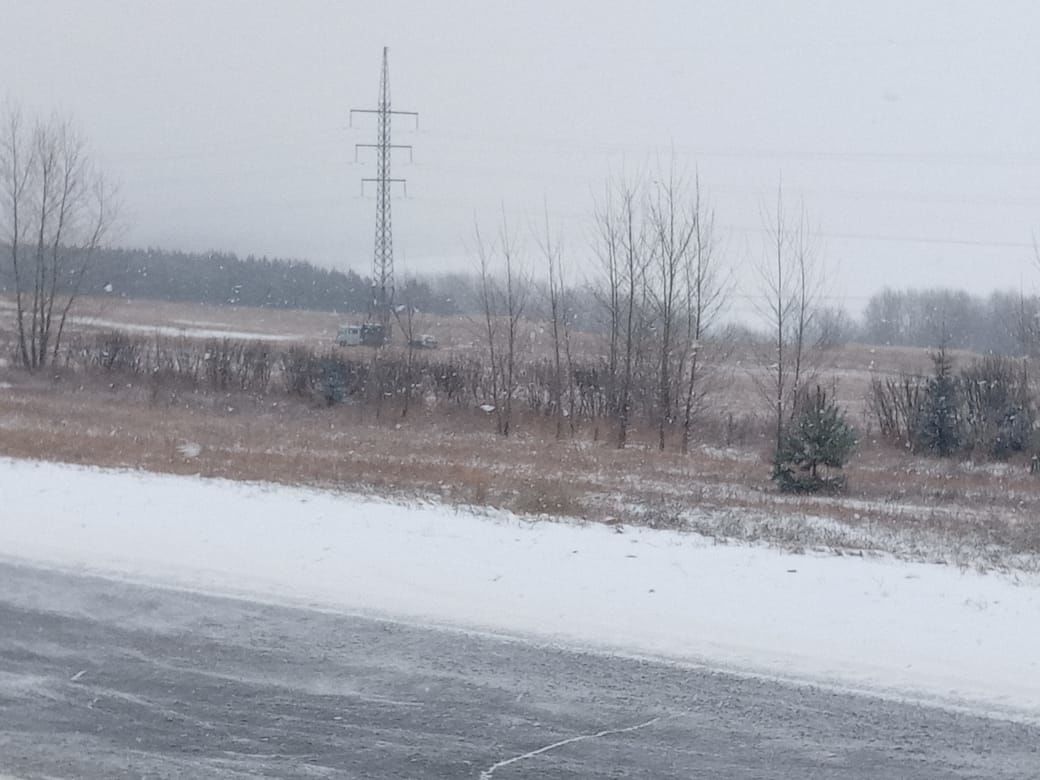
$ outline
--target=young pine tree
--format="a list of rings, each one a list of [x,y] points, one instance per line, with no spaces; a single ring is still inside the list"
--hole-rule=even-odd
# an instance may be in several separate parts
[[[917,423],[916,449],[943,457],[948,457],[961,449],[964,443],[963,427],[958,379],[953,372],[953,364],[944,346],[933,355],[933,374],[926,387]]]
[[[846,482],[844,475],[832,473],[843,468],[856,444],[855,432],[846,422],[844,413],[818,385],[815,392],[806,396],[793,418],[783,431],[775,456],[773,478],[783,492],[813,493],[824,490],[834,492],[844,489]]]

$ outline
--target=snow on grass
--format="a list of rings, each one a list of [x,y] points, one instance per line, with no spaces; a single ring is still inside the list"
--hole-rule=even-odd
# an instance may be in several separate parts
[[[77,317],[72,320],[80,326],[108,329],[159,336],[179,338],[247,340],[251,341],[269,341],[282,342],[302,340],[302,336],[290,334],[274,334],[251,331],[203,328],[186,326],[169,326],[128,323],[91,317]]]
[[[938,565],[816,554],[797,555],[754,545],[718,545],[695,533],[557,522],[530,523],[505,513],[481,513],[431,504],[400,504],[335,492],[0,459],[0,550],[6,559],[118,576],[132,580],[525,637],[582,647],[658,657],[878,693],[1040,722],[1040,577],[985,575]]]

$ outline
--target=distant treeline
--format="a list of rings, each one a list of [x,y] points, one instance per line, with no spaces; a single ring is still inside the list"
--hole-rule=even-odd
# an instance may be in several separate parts
[[[1035,354],[1040,348],[1040,300],[1037,296],[1006,292],[995,292],[986,297],[972,295],[966,292],[946,289],[911,290],[894,290],[886,288],[870,298],[860,322],[852,335],[856,340],[871,344],[934,348],[939,346],[1005,355]]]
[[[116,249],[100,252],[92,263],[83,292],[87,294],[113,294],[122,297],[280,308],[337,310],[365,308],[368,294],[366,281],[353,271],[342,272],[323,269],[306,262],[249,256],[243,259],[229,253],[188,253],[149,249]]]
[[[152,249],[106,249],[98,252],[81,287],[80,294],[248,306],[363,313],[368,307],[372,287],[369,279],[354,272],[325,269],[305,261],[237,256],[221,252],[192,253]],[[985,297],[951,289],[895,290],[887,288],[871,296],[859,319],[836,307],[818,310],[813,324],[819,338],[827,344],[859,342],[868,344],[933,348],[940,346],[1006,355],[1040,352],[1040,297],[1008,292],[995,292]],[[397,300],[427,313],[446,315],[479,313],[474,274],[448,273],[400,279]],[[582,287],[570,292],[572,326],[596,329],[595,296]],[[10,263],[0,261],[0,291],[13,289]],[[532,298],[528,313],[538,317],[546,307],[537,294]]]
[[[119,297],[263,307],[359,312],[367,309],[370,293],[370,281],[351,270],[343,271],[321,268],[305,261],[250,256],[243,259],[231,253],[216,252],[192,253],[149,248],[145,249],[106,249],[97,251],[78,292],[84,295],[114,295]],[[458,313],[457,285],[445,280],[435,288],[429,280],[403,280],[399,295],[424,311],[445,314]],[[14,289],[10,262],[0,262],[0,289],[7,291]],[[440,290],[454,290],[454,296]]]

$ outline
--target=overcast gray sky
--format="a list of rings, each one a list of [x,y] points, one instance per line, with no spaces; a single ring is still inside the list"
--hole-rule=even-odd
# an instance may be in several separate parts
[[[556,0],[549,2],[252,2],[1,0],[0,91],[34,112],[57,109],[78,121],[107,171],[120,182],[125,209],[123,244],[293,257],[368,272],[374,231],[374,201],[360,197],[362,176],[374,176],[375,164],[354,165],[354,142],[374,142],[375,122],[364,118],[348,128],[348,110],[376,105],[382,46],[389,45],[393,107],[421,112],[420,132],[395,131],[395,142],[415,144],[415,163],[393,171],[408,178],[410,199],[393,202],[398,273],[465,268],[475,218],[490,231],[503,206],[519,229],[540,221],[545,200],[577,267],[586,256],[592,198],[611,173],[652,168],[674,155],[680,167],[697,168],[716,213],[727,258],[742,266],[742,294],[751,293],[749,265],[761,252],[762,207],[773,203],[781,173],[788,201],[804,202],[829,269],[831,296],[855,310],[880,286],[953,286],[984,293],[996,288],[1040,288],[1040,272],[1033,263],[1032,235],[1040,230],[1040,66],[1040,5],[1032,2],[837,2]]]

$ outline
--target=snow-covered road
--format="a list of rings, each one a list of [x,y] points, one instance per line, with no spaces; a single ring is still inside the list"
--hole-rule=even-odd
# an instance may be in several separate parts
[[[0,459],[0,557],[191,589],[507,634],[625,653],[645,655],[918,700],[1040,722],[1040,579],[958,571],[947,566],[816,554],[795,555],[763,547],[717,546],[697,535],[566,522],[528,522],[506,514],[487,515],[436,505],[405,505],[334,492]]]

